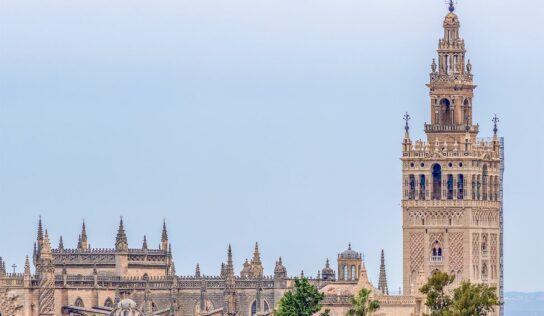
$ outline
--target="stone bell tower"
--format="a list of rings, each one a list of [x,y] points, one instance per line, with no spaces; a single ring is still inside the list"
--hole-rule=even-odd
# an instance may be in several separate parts
[[[403,191],[402,205],[403,209],[403,278],[404,294],[419,295],[419,289],[434,270],[456,274],[456,283],[466,279],[476,283],[486,283],[500,290],[502,283],[502,207],[503,141],[497,135],[496,123],[498,119],[494,117],[495,128],[493,137],[485,139],[478,138],[479,126],[473,122],[473,101],[475,86],[473,82],[472,65],[467,60],[464,40],[460,36],[460,21],[450,0],[450,9],[443,22],[444,33],[438,44],[438,60],[433,60],[428,87],[430,94],[430,124],[425,124],[426,141],[412,141],[409,134],[409,114],[405,116],[406,123],[404,139],[402,145]]]

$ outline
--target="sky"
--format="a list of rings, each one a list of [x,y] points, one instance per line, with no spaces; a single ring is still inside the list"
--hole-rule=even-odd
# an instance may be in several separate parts
[[[385,250],[389,286],[395,293],[402,283],[401,146],[405,111],[410,112],[412,139],[424,138],[423,124],[430,119],[428,91],[426,87],[448,6],[441,0],[157,0],[0,0],[0,254],[9,266],[16,264],[21,272],[25,255],[31,255],[40,214],[55,246],[61,234],[66,247],[75,247],[84,218],[92,247],[113,248],[120,215],[124,220],[130,247],[140,248],[144,234],[151,245],[159,245],[163,217],[167,224],[178,274],[191,275],[199,262],[204,275],[217,275],[226,256],[227,244],[232,244],[237,272],[259,241],[265,272],[272,275],[275,262],[281,255],[290,275],[315,275],[329,257],[336,266],[336,255],[352,243],[353,249],[364,253],[369,276],[377,285],[381,249]],[[473,112],[483,137],[492,135],[492,115],[500,116],[499,134],[506,138],[505,209],[505,291],[544,291],[542,233],[544,218],[541,187],[544,176],[543,108],[540,95],[544,88],[542,1],[475,0],[458,2],[457,10],[477,86]]]

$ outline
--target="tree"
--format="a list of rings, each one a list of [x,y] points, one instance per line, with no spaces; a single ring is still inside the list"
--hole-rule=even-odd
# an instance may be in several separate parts
[[[288,292],[280,299],[277,310],[274,314],[276,316],[310,316],[321,310],[322,306],[320,302],[324,299],[324,294],[318,291],[317,287],[309,283],[308,279],[303,277],[299,279],[295,279],[295,285],[294,290]],[[326,310],[324,314],[328,314]]]
[[[458,316],[484,316],[494,311],[494,306],[500,305],[496,292],[496,288],[483,284],[473,284],[469,282],[462,282],[460,287],[455,289],[454,292],[452,308],[453,315]]]
[[[351,303],[352,307],[348,311],[346,315],[349,316],[366,316],[380,308],[380,303],[376,300],[371,300],[370,295],[371,291],[367,289],[363,288],[359,292],[357,296],[351,298]]]
[[[427,296],[425,305],[431,310],[431,316],[445,316],[449,315],[451,304],[452,306],[452,300],[450,296],[446,293],[446,287],[453,283],[455,279],[455,275],[451,275],[442,272],[436,271],[432,275],[428,280],[426,284],[419,291]]]

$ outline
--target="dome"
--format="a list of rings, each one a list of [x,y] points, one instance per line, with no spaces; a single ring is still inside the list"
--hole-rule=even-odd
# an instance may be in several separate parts
[[[458,26],[459,24],[459,19],[457,15],[455,13],[451,12],[447,14],[444,21],[444,26]]]
[[[342,259],[361,259],[361,254],[351,249],[351,244],[349,244],[348,249],[341,253],[339,257]]]

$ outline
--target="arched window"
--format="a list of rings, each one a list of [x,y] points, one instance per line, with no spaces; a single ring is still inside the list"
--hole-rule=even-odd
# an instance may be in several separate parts
[[[482,266],[481,274],[482,280],[487,280],[488,278],[488,273],[487,264],[485,263],[483,263]]]
[[[420,185],[419,195],[419,199],[421,200],[425,200],[426,188],[425,175],[420,175],[420,180],[419,187]]]
[[[476,200],[476,179],[474,175],[472,175],[472,200]]]
[[[464,176],[461,174],[459,174],[458,177],[457,190],[458,188],[457,195],[457,199],[461,200],[464,199]]]
[[[356,268],[353,264],[351,267],[351,280],[356,280],[356,276],[357,276],[356,272]]]
[[[111,298],[107,298],[104,303],[104,306],[109,308],[113,308],[113,300],[112,302]]]
[[[482,236],[482,243],[481,247],[482,251],[482,254],[486,255],[488,251],[487,235],[485,234],[483,235]]]
[[[251,316],[255,316],[257,313],[257,303],[258,302],[254,301],[251,306]]]
[[[84,307],[84,304],[82,299],[78,297],[75,301],[74,305],[77,307]]]
[[[123,316],[129,316],[129,312],[128,311],[124,311],[123,314]]]
[[[449,200],[453,200],[453,194],[454,196],[453,189],[454,185],[453,180],[453,175],[449,174],[448,176],[447,183],[447,199]]]
[[[414,200],[415,198],[415,187],[416,189],[415,176],[413,175],[409,175],[409,190],[408,199],[410,200]]]
[[[452,125],[453,123],[453,115],[450,101],[447,99],[442,99],[440,102],[440,116],[441,120],[440,124],[443,125]]]
[[[434,164],[432,169],[433,181],[433,190],[432,199],[436,200],[440,200],[441,198],[441,194],[442,176],[442,172],[440,164]]]
[[[488,185],[489,181],[488,176],[488,169],[487,165],[485,165],[483,166],[482,177],[482,193],[483,200],[487,200],[488,198]]]
[[[482,185],[481,184],[481,176],[479,175],[477,176],[476,187],[476,199],[479,200],[481,199],[481,189]]]
[[[465,125],[469,125],[470,124],[469,119],[469,100],[467,99],[465,99],[463,105],[463,118]]]
[[[156,302],[152,302],[151,305],[153,313],[154,312],[158,311],[158,308],[156,304],[154,303]]]
[[[443,251],[442,250],[440,243],[436,240],[433,244],[432,251],[431,262],[442,262]]]
[[[343,265],[343,278],[344,280],[348,280],[348,269],[347,265]]]

